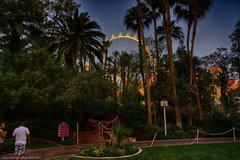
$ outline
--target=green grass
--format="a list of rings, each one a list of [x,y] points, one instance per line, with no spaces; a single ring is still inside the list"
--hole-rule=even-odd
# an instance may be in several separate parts
[[[240,143],[229,143],[227,144],[208,144],[188,145],[176,146],[162,147],[158,147],[148,148],[144,149],[142,153],[139,155],[135,157],[131,158],[127,158],[129,160],[235,160],[240,159]],[[62,158],[57,159],[59,160],[78,160],[78,158],[66,157]],[[120,159],[122,160],[126,160],[126,157],[125,159]]]

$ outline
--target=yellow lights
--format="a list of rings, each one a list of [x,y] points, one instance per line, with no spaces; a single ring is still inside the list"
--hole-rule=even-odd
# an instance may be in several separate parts
[[[133,40],[137,42],[138,42],[138,38],[137,35],[132,36],[130,35],[132,34],[128,33],[125,35],[124,36],[121,32],[117,35],[112,34],[111,38],[110,39],[106,39],[106,41],[109,40],[107,41],[112,41],[116,39],[128,39]]]

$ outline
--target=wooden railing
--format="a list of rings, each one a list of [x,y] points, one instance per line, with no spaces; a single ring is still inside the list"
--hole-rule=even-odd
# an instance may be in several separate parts
[[[113,132],[112,128],[108,128],[100,122],[98,122],[98,129],[99,135],[101,139],[101,142],[104,146],[105,140],[104,142],[104,133],[106,133],[109,137],[109,139],[105,141],[108,141],[110,143],[112,143],[113,137]],[[111,127],[113,127],[117,124],[120,123],[118,114],[111,122]]]

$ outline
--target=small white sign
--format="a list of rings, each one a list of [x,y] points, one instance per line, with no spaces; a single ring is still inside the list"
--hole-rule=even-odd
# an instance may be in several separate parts
[[[160,102],[160,105],[163,107],[167,107],[168,105],[168,101],[164,100]]]

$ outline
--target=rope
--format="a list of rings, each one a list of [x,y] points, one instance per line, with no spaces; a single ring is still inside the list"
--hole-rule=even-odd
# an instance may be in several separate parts
[[[152,147],[153,144],[155,140],[157,133],[156,131],[152,141],[150,146]]]
[[[234,129],[240,132],[240,129],[236,128]]]
[[[98,122],[99,126],[106,130],[108,130],[112,131],[112,129],[110,128],[108,128],[105,126],[100,122],[99,123]]]
[[[202,131],[199,130],[199,132],[205,134],[213,136],[222,135],[223,135],[232,131],[234,129],[231,129],[225,132],[217,133],[209,133]]]
[[[197,139],[197,137],[193,139],[193,142],[189,143],[190,145],[195,144],[195,143]]]
[[[111,123],[113,124],[119,120],[119,115],[117,115],[112,121]]]

